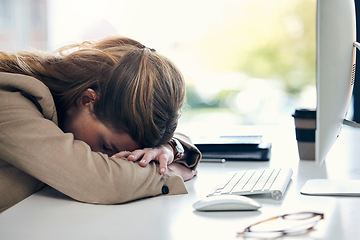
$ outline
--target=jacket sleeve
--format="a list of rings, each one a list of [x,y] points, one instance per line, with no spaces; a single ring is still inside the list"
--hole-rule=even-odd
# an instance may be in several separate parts
[[[141,167],[136,163],[130,162],[125,159],[111,158],[104,154],[91,151],[90,147],[84,142],[75,140],[72,134],[64,133],[52,120],[46,119],[37,106],[29,99],[25,97],[19,92],[0,91],[2,103],[0,103],[0,158],[21,170],[69,196],[77,200],[90,203],[111,204],[125,202],[141,198],[165,194],[178,194],[187,193],[183,180],[177,173],[170,170],[163,176],[158,173],[158,165],[152,162],[146,167]]]
[[[193,170],[195,170],[197,167],[201,159],[201,153],[198,148],[194,145],[189,137],[181,133],[175,133],[173,137],[180,141],[184,148],[186,156],[185,158],[177,160],[178,161],[175,162],[180,163]]]

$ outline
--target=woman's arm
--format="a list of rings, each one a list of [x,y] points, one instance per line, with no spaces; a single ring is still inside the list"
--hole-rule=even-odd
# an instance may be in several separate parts
[[[9,163],[13,166],[49,185],[69,196],[83,202],[107,204],[120,203],[140,198],[165,194],[179,194],[187,192],[181,176],[176,172],[170,169],[166,173],[166,178],[159,174],[159,166],[151,161],[146,168],[122,158],[110,158],[105,154],[93,152],[87,144],[81,141],[74,140],[73,134],[64,134],[54,122],[44,117],[40,110],[46,109],[46,105],[41,109],[33,102],[36,97],[32,99],[25,97],[23,91],[13,91],[0,90],[0,159]],[[48,113],[44,115],[52,115]]]
[[[168,166],[168,168],[176,172],[178,172],[185,182],[191,179],[197,175],[197,170],[193,170],[187,167],[182,164],[174,162]]]

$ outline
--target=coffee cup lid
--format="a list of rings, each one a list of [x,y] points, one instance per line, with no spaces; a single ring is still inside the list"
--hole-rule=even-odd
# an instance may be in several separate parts
[[[303,109],[296,109],[293,115],[291,115],[295,118],[312,119],[316,119],[316,110],[314,109],[307,109],[301,108]]]

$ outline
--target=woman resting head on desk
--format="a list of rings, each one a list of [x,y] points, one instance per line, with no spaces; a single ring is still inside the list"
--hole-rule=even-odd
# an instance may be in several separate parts
[[[41,188],[46,184],[79,201],[103,204],[114,204],[162,194],[178,194],[187,193],[183,182],[194,177],[200,157],[200,153],[186,136],[181,134],[174,134],[185,98],[185,89],[183,77],[173,63],[153,50],[146,47],[134,40],[122,37],[114,37],[95,42],[86,42],[65,47],[54,53],[32,52],[0,53],[0,212],[27,197]],[[182,155],[181,147],[185,149]]]

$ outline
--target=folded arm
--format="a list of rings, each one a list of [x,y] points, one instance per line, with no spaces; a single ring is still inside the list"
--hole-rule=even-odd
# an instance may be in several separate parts
[[[36,106],[18,92],[2,92],[1,99],[8,99],[6,103],[0,104],[0,158],[15,167],[71,197],[80,201],[105,204],[120,203],[140,198],[165,194],[179,194],[187,192],[181,176],[174,170],[168,169],[165,177],[159,174],[159,165],[151,161],[145,168],[124,158],[112,158],[102,153],[92,152],[89,146],[84,142],[75,140],[72,134],[65,134],[54,122],[45,118]]]

